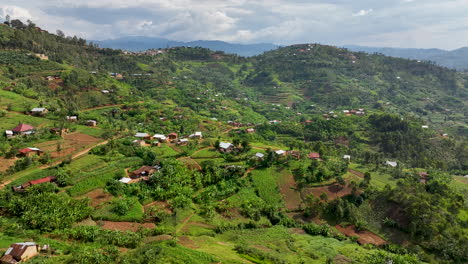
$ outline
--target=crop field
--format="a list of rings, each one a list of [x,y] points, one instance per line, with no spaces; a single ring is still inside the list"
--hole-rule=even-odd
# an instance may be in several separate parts
[[[61,140],[57,140],[49,141],[37,144],[35,146],[41,149],[50,153],[52,159],[59,159],[64,157],[75,153],[86,148],[93,145],[99,141],[99,139],[85,134],[74,132],[76,133],[65,134]]]
[[[107,181],[115,177],[116,174],[122,175],[125,168],[128,168],[137,165],[141,164],[141,159],[136,157],[131,158],[127,158],[120,160],[108,163],[106,167],[99,168],[88,172],[82,172],[77,174],[72,178],[73,186],[66,191],[72,196],[77,196],[82,195],[92,190],[104,187],[106,185]]]
[[[6,116],[2,117],[0,117],[0,129],[3,133],[4,130],[10,130],[17,126],[20,123],[24,123],[29,124],[36,128],[38,128],[49,127],[53,125],[54,121],[48,119],[17,113],[13,112],[9,112]]]
[[[12,111],[21,112],[26,110],[30,110],[29,108],[37,104],[37,101],[33,99],[27,98],[13,92],[7,91],[0,89],[0,109],[6,109],[9,105]]]
[[[216,158],[221,157],[221,154],[219,152],[212,148],[204,148],[192,154],[192,158],[200,159],[205,158]]]
[[[253,183],[257,190],[258,190],[259,196],[269,204],[276,205],[282,205],[283,203],[282,196],[279,191],[279,188],[277,182],[280,175],[275,168],[267,168],[269,169],[256,170],[252,171],[252,177]]]
[[[139,202],[135,202],[128,211],[125,215],[118,215],[112,211],[113,205],[111,204],[104,206],[101,208],[96,210],[92,215],[93,220],[104,220],[118,222],[138,222],[143,220],[144,214],[143,206]]]

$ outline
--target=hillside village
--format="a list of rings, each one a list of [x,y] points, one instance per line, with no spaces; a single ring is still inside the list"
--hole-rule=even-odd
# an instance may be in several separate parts
[[[453,71],[427,63],[361,53],[315,44],[288,46],[250,59],[204,49],[183,47],[134,53],[99,48],[79,38],[57,36],[30,24],[0,25],[0,56],[0,146],[0,239],[1,263],[380,263],[466,263],[468,259],[468,161],[466,105],[468,79]]]

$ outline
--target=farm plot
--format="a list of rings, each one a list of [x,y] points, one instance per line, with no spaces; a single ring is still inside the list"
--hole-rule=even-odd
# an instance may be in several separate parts
[[[269,204],[272,205],[283,205],[282,195],[280,193],[279,188],[277,182],[280,175],[278,171],[274,168],[265,169],[257,170],[252,171],[252,180],[254,185],[258,191],[259,196]]]
[[[297,188],[295,180],[293,174],[288,170],[283,170],[280,172],[280,176],[278,179],[278,183],[280,187],[280,191],[283,196],[285,203],[286,209],[291,210],[299,209],[302,202],[301,196],[299,191],[295,189]]]
[[[89,146],[94,144],[100,141],[99,139],[85,134],[79,133],[71,133],[63,136],[63,140],[59,140],[49,141],[37,144],[36,147],[41,149],[50,153],[52,159],[60,159],[67,156],[84,149]]]
[[[72,179],[74,185],[66,191],[72,196],[77,196],[82,195],[88,192],[99,188],[103,188],[109,180],[113,179],[117,174],[123,175],[124,169],[135,166],[140,165],[142,160],[137,157],[130,157],[108,163],[107,167],[102,167],[94,170],[88,171],[84,171],[75,175]]]
[[[315,197],[319,197],[324,193],[326,194],[329,200],[334,200],[341,197],[345,196],[351,193],[352,189],[352,188],[347,185],[343,186],[340,185],[336,183],[330,185],[318,187],[306,188],[304,191],[306,195],[306,196],[311,194]]]

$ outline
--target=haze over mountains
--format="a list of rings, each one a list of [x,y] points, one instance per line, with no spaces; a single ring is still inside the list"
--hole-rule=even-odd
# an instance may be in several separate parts
[[[168,40],[170,39],[149,37],[138,36],[136,37],[126,37],[109,40],[97,41],[92,41],[103,47],[107,48],[120,49],[132,51],[141,51],[149,49],[154,49],[185,46],[190,47],[201,47],[233,54],[237,54],[243,56],[254,56],[263,53],[263,52],[273,50],[280,46],[269,43],[247,44],[243,44],[229,43],[221,41],[214,41],[200,40],[187,42]]]
[[[187,42],[179,41],[175,41],[163,38],[137,36],[135,37],[125,37],[114,39],[99,41],[93,41],[101,47],[134,51],[141,51],[149,49],[154,49],[183,46],[194,47],[201,47],[233,54],[237,54],[243,56],[253,56],[261,54],[266,51],[274,50],[280,46],[270,43],[246,44],[230,43],[222,41],[218,41],[200,40]],[[451,51],[440,49],[394,48],[382,47],[372,47],[352,45],[343,46],[352,51],[360,51],[370,53],[380,53],[388,56],[405,58],[419,60],[432,61],[439,65],[460,70],[468,69],[468,47],[465,47]]]
[[[361,51],[369,53],[380,53],[388,56],[397,57],[420,60],[432,61],[439,65],[460,70],[468,69],[468,47],[464,47],[451,51],[439,49],[427,49],[405,48],[372,47],[351,45],[343,46],[352,51]]]

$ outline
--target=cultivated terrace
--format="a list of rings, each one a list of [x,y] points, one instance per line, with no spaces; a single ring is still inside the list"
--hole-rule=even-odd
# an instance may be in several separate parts
[[[30,263],[389,263],[468,263],[468,179],[467,114],[468,80],[466,75],[430,63],[388,57],[378,54],[354,53],[344,49],[314,44],[289,46],[254,57],[246,58],[200,48],[174,48],[147,53],[133,53],[101,48],[80,38],[51,34],[32,24],[15,20],[0,27],[0,251],[6,252],[1,261],[12,261],[11,248],[30,248],[35,254],[18,260]],[[36,245],[48,245],[44,251]]]

